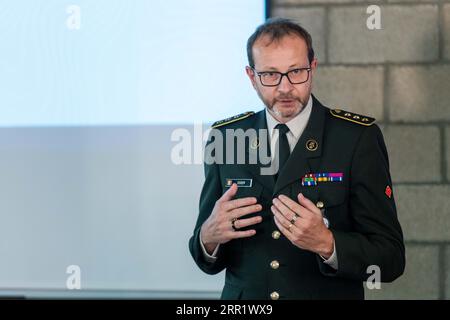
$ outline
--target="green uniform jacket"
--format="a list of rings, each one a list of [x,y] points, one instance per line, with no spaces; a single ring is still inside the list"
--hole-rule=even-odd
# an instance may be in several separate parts
[[[403,273],[405,265],[405,253],[402,231],[397,217],[394,195],[388,191],[392,188],[387,151],[381,131],[371,118],[340,110],[330,110],[313,97],[312,111],[307,125],[276,182],[272,176],[260,174],[261,164],[205,164],[205,181],[201,194],[198,220],[188,246],[193,258],[200,269],[209,274],[217,274],[226,268],[226,278],[221,299],[364,299],[363,283],[374,273],[367,267],[374,265],[380,267],[381,282],[391,282]],[[322,258],[316,254],[296,247],[285,236],[277,237],[272,234],[277,230],[270,208],[273,198],[281,194],[287,195],[296,201],[300,192],[315,203],[322,202],[324,215],[334,236],[338,262],[337,271],[324,263]],[[255,228],[257,233],[253,237],[233,240],[221,245],[217,254],[217,260],[212,263],[205,260],[199,241],[200,227],[211,213],[216,202],[227,189],[227,179],[252,179],[252,187],[239,187],[235,198],[254,196],[263,207],[261,212],[246,216],[262,215],[264,222],[244,229]],[[225,129],[267,129],[265,110],[255,114],[225,122],[217,128],[225,133]],[[319,183],[315,186],[302,186],[301,178],[310,173],[343,173],[343,181]],[[307,148],[308,140],[314,140],[317,148]],[[280,266],[275,269],[271,267],[271,261],[277,261]]]

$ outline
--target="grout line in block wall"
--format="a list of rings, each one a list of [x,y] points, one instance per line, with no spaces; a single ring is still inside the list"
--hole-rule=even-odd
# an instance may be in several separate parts
[[[404,243],[407,245],[420,246],[446,246],[450,245],[450,240],[437,241],[419,240],[404,240]]]
[[[441,172],[442,182],[447,183],[449,183],[448,176],[448,171],[446,158],[447,154],[447,151],[446,147],[447,145],[446,126],[442,124],[439,127],[441,142],[440,147],[441,159]]]
[[[388,101],[389,91],[389,80],[390,66],[386,64],[383,68],[383,93],[382,91],[383,97],[382,99],[383,103],[383,122],[386,122],[388,125],[390,122],[390,106]]]
[[[442,60],[444,61],[434,60],[431,61],[417,62],[382,62],[384,61],[377,62],[331,62],[326,63],[324,62],[320,65],[332,67],[334,66],[355,67],[367,67],[382,66],[387,65],[396,67],[400,66],[411,67],[416,67],[439,66],[450,66],[450,61]]]
[[[276,7],[285,8],[306,8],[317,7],[315,8],[321,7],[330,6],[338,8],[347,7],[351,8],[352,7],[366,7],[371,5],[392,6],[402,6],[406,7],[417,6],[434,6],[438,5],[442,3],[450,3],[450,0],[441,0],[441,3],[437,0],[428,2],[419,1],[415,1],[405,2],[404,1],[388,2],[383,1],[383,2],[375,2],[370,1],[364,2],[353,2],[341,3],[337,2],[321,3],[307,3],[303,4],[297,3],[284,3],[276,4]]]
[[[444,14],[443,5],[441,1],[438,5],[438,26],[437,24],[438,32],[438,58],[441,60],[445,59],[444,58],[444,42],[445,44],[444,37],[444,31],[443,33],[444,27]]]
[[[443,301],[446,297],[445,290],[446,292],[446,246],[445,244],[441,244],[438,248],[439,248],[438,255],[438,278],[439,294],[438,299]]]
[[[330,61],[329,42],[330,27],[329,18],[329,8],[327,5],[324,10],[324,32],[325,32],[324,36],[325,52],[324,63],[326,64]]]
[[[445,186],[449,185],[440,181],[398,181],[394,181],[393,183],[395,187],[400,186],[404,186],[411,187],[418,186],[416,187],[433,186]]]

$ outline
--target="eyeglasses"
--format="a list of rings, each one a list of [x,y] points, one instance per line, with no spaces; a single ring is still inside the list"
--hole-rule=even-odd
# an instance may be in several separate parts
[[[259,76],[261,84],[264,86],[270,86],[268,87],[278,86],[281,82],[285,75],[291,84],[300,84],[308,81],[310,72],[312,67],[307,67],[305,68],[299,68],[291,70],[285,73],[274,71],[263,71],[259,72],[252,68],[251,69]]]

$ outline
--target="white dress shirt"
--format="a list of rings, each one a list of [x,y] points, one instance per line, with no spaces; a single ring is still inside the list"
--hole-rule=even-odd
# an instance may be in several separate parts
[[[312,109],[312,98],[311,94],[307,104],[305,107],[296,117],[285,123],[290,131],[286,134],[291,153],[301,136],[308,122]],[[271,150],[274,150],[279,137],[278,138],[279,131],[274,129],[280,122],[273,117],[266,107],[266,114],[267,126],[269,133],[270,144]],[[338,269],[338,264],[335,243],[333,253],[328,260],[323,258],[324,262],[336,270]],[[213,262],[218,258],[216,256],[219,248],[218,244],[211,256],[207,253],[200,236],[200,242],[206,261]],[[272,162],[275,155],[272,152]]]

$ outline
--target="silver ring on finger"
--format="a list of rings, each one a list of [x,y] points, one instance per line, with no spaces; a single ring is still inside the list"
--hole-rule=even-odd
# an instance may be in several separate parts
[[[235,223],[238,219],[237,218],[233,218],[231,221],[231,225],[234,231],[237,231],[237,229],[235,225]]]
[[[291,224],[295,224],[296,221],[299,216],[296,214],[295,213],[290,221]]]

